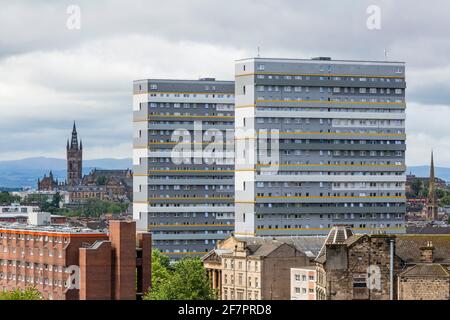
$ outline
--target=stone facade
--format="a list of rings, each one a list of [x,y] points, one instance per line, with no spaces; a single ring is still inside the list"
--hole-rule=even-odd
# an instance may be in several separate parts
[[[290,286],[291,268],[298,268],[312,265],[310,257],[300,250],[292,243],[283,242],[283,240],[258,238],[240,238],[230,237],[219,243],[217,249],[213,250],[203,258],[203,263],[210,277],[212,287],[217,291],[219,300],[290,300]],[[303,239],[312,244],[314,239]]]
[[[420,262],[415,264],[408,264],[398,277],[398,300],[449,300],[450,296],[450,272],[448,264],[434,263],[434,254],[435,248],[433,245],[432,241],[428,241],[426,245],[420,248]]]
[[[83,152],[82,141],[78,142],[78,137],[75,124],[74,122],[71,141],[68,140],[66,149],[67,155],[67,182],[69,186],[79,184],[82,178],[82,156]]]
[[[388,300],[390,297],[390,281],[389,277],[390,263],[390,242],[395,238],[385,235],[353,235],[344,243],[326,245],[326,261],[318,263],[318,273],[320,273],[318,285],[318,295],[329,300]],[[397,267],[400,262],[396,259]]]
[[[449,299],[450,259],[450,235],[403,235],[389,236],[384,234],[378,235],[371,235],[339,234],[335,236],[331,232],[316,260],[317,282],[317,299],[324,300],[387,300],[391,298],[391,267],[390,263],[391,253],[391,242],[393,246],[393,273],[392,298],[402,300],[426,300]]]
[[[59,184],[57,180],[55,179],[54,179],[52,171],[50,171],[49,174],[49,176],[45,175],[44,176],[42,180],[38,179],[38,190],[41,191],[53,191],[57,189]]]

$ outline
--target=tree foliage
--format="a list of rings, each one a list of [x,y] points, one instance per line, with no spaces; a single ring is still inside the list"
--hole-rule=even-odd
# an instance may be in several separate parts
[[[421,180],[417,179],[411,183],[411,189],[414,196],[419,196],[421,190],[423,185]]]
[[[8,192],[0,192],[0,204],[3,205],[9,205],[12,203],[21,201],[19,196],[15,196]]]
[[[444,196],[441,200],[441,204],[447,206],[449,206],[450,204],[450,192],[448,192],[446,196]]]
[[[17,288],[13,290],[2,292],[0,292],[0,300],[41,300],[43,299],[41,293],[34,287],[29,287],[24,290],[19,289]]]
[[[152,255],[152,287],[144,297],[144,300],[211,300],[215,298],[214,292],[211,287],[201,260],[198,258],[185,258],[176,262],[171,266],[168,257],[163,255],[157,250],[153,250]]]

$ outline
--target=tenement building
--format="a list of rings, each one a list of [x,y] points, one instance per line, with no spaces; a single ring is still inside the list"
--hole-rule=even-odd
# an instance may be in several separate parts
[[[321,300],[432,300],[448,300],[450,289],[450,235],[422,234],[400,234],[396,235],[380,234],[356,234],[347,226],[335,226],[331,230],[321,250],[316,259],[316,299]],[[291,282],[291,286],[297,285]]]
[[[359,232],[372,232],[378,229],[388,233],[404,233],[405,213],[405,66],[403,62],[371,61],[347,61],[321,57],[310,59],[276,59],[254,58],[238,60],[235,66],[235,137],[236,141],[235,162],[235,228],[237,236],[267,235],[326,234],[332,225],[345,223],[351,225]]]
[[[233,143],[234,121],[234,83],[230,81],[217,81],[211,78],[196,80],[163,80],[151,79],[134,81],[133,88],[134,92],[133,115],[134,120],[133,175],[133,215],[141,230],[152,229],[154,246],[174,259],[178,259],[187,255],[203,255],[214,247],[217,240],[224,239],[234,227],[234,163]]]
[[[397,236],[396,246],[397,254],[403,261],[403,267],[396,280],[396,284],[398,287],[398,294],[397,296],[399,300],[450,300],[450,235],[428,235],[424,234],[418,235],[407,235]]]
[[[151,284],[150,258],[151,252],[151,237],[149,233],[136,233],[135,221],[110,221],[109,232],[51,225],[47,225],[39,212],[32,212],[28,224],[0,224],[0,290],[23,289],[30,286],[36,287],[41,293],[44,299],[67,300],[91,300],[95,299],[112,300],[134,299],[147,291]]]
[[[323,237],[302,236],[296,237],[280,237],[275,239],[270,237],[237,238],[232,236],[219,242],[217,248],[211,251],[202,258],[203,263],[209,277],[212,287],[217,294],[218,299],[225,300],[290,300],[291,268],[302,268],[314,265],[313,260],[318,253],[323,242]]]
[[[388,300],[395,295],[394,278],[396,272],[400,267],[401,261],[395,254],[395,236],[384,234],[354,234],[350,228],[345,226],[333,226],[316,260],[317,281],[316,286],[316,300]],[[394,270],[391,275],[390,269]]]

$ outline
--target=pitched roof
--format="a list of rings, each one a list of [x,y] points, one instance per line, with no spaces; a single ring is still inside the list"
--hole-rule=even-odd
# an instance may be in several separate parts
[[[396,255],[400,257],[404,261],[408,263],[415,262],[420,262],[421,251],[420,248],[427,245],[428,240],[432,242],[435,249],[433,253],[433,258],[435,263],[441,263],[450,264],[450,235],[439,235],[409,234],[396,235]]]
[[[243,238],[242,240],[246,241],[247,247],[254,255],[264,255],[269,254],[278,247],[282,244],[286,244],[290,245],[294,247],[298,250],[304,253],[310,257],[316,257],[320,250],[325,239],[325,236],[291,236],[269,237],[263,237],[260,236],[256,237]]]
[[[433,263],[429,264],[424,263],[420,263],[410,267],[409,267],[404,271],[400,273],[400,277],[424,277],[428,276],[441,277],[450,277],[450,272],[447,268],[440,264]]]
[[[345,244],[348,246],[352,244],[358,240],[362,235],[355,235],[350,227],[346,225],[336,225],[331,229],[322,245],[320,250],[316,257],[316,261],[323,264],[326,260],[326,244]]]

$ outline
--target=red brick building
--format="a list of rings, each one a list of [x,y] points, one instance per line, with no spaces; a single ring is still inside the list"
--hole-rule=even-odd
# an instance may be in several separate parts
[[[108,233],[95,230],[54,226],[16,225],[0,224],[0,290],[8,290],[33,286],[39,290],[45,299],[71,300],[84,299],[135,299],[149,288],[151,276],[150,264],[151,246],[151,237],[149,233],[136,234],[135,221],[110,221],[110,229]]]

